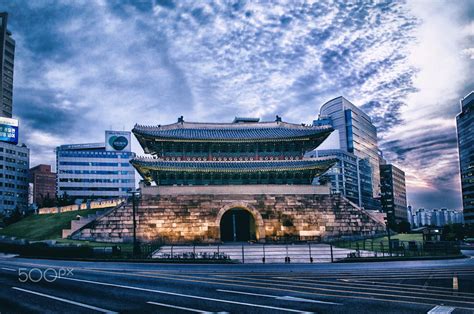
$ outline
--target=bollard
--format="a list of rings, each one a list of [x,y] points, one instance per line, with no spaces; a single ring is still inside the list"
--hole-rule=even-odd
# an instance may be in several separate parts
[[[333,246],[334,245],[330,244],[330,248],[331,262],[332,264],[334,262],[333,253]]]
[[[170,249],[171,253],[170,251],[171,255],[171,258],[173,258],[173,245],[171,245],[171,251]]]
[[[262,247],[263,251],[263,256],[262,261],[265,265],[266,256],[265,258],[265,245],[264,243]]]
[[[309,252],[310,262],[313,263],[313,260],[311,248],[311,243],[310,242],[308,243],[309,247]]]
[[[242,243],[242,263],[245,263],[244,250],[244,246]]]
[[[217,244],[217,252],[219,255],[220,251],[220,246],[221,245]]]

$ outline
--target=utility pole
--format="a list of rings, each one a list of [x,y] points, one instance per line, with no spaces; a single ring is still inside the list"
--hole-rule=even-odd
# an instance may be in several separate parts
[[[391,216],[393,213],[393,211],[387,211],[387,215],[385,218],[388,241],[389,255],[390,256],[392,256],[392,247],[390,231],[390,224]]]
[[[135,191],[128,191],[128,193],[130,193],[132,197],[132,208],[133,228],[133,256],[137,256],[138,255],[140,250],[139,249],[136,237],[136,196],[139,195],[139,192]]]

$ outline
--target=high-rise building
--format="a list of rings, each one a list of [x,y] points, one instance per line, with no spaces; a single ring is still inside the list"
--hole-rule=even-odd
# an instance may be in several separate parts
[[[338,160],[336,164],[322,176],[316,179],[319,180],[330,181],[332,192],[341,194],[360,207],[371,210],[376,208],[373,208],[372,186],[371,179],[371,168],[367,159],[362,159],[352,154],[340,149],[327,150],[316,150],[306,153],[305,157],[313,158],[324,157],[332,157]]]
[[[465,223],[474,224],[474,91],[473,91],[461,100],[461,113],[458,114],[456,118],[457,126],[457,133],[459,154],[461,179],[462,197],[464,216]]]
[[[62,145],[56,148],[56,162],[57,168],[56,191],[58,196],[65,194],[75,199],[115,198],[127,196],[127,192],[135,189],[135,170],[128,161],[136,155],[131,150],[131,145],[130,141],[131,133],[119,131],[106,131],[105,136],[105,143],[78,144]]]
[[[372,123],[371,118],[360,109],[343,97],[341,96],[326,102],[320,109],[320,117],[324,119],[327,117],[331,118],[333,126],[338,132],[339,136],[339,148],[353,154],[362,159],[367,159],[371,167],[372,177],[372,194],[373,198],[379,197],[380,193],[379,154],[378,156],[377,133],[376,128]]]
[[[56,191],[56,174],[51,171],[51,166],[49,165],[40,164],[30,169],[30,182],[32,185],[33,190],[32,197],[32,202],[39,206],[41,206],[46,199],[50,199],[51,200],[55,199]]]
[[[10,213],[14,210],[26,211],[28,206],[28,180],[29,158],[29,149],[24,145],[16,145],[2,141],[0,136],[0,212]]]
[[[391,224],[398,223],[402,221],[408,221],[408,219],[405,179],[405,173],[394,165],[390,164],[383,165],[380,165],[381,189],[381,200],[382,210],[387,213],[387,216]]]
[[[11,36],[11,32],[7,29],[8,13],[4,12],[0,12],[0,117],[12,118],[13,96],[13,79],[14,65],[15,43]]]

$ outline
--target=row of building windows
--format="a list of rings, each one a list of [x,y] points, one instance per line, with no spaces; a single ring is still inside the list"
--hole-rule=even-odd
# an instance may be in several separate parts
[[[64,161],[59,163],[60,165],[69,166],[101,166],[105,167],[107,166],[114,167],[118,167],[119,165],[123,167],[127,167],[131,165],[128,163],[117,163],[97,162],[88,162],[68,161]]]
[[[130,152],[126,152],[118,153],[114,152],[96,151],[59,151],[58,154],[59,157],[85,157],[92,158],[90,157],[97,158],[113,158],[111,159],[118,158],[129,159],[134,156],[132,155],[135,153]]]
[[[127,188],[107,187],[60,187],[59,190],[64,191],[100,191],[104,192],[109,191],[123,191],[125,192],[129,190],[131,188]]]
[[[5,182],[0,182],[0,187],[10,188],[15,189],[22,189],[26,190],[28,189],[28,185],[24,185],[18,184],[16,185],[12,183]]]
[[[61,174],[88,174],[107,175],[125,175],[134,174],[134,171],[117,171],[97,170],[59,170],[60,175]]]
[[[24,168],[17,168],[10,166],[7,165],[5,166],[0,164],[0,170],[5,168],[8,171],[15,171],[19,173],[25,173],[25,175],[28,171],[28,169]]]
[[[101,178],[97,179],[77,178],[62,178],[58,181],[63,182],[75,182],[94,183],[129,183],[134,182],[134,180],[128,179],[103,179]]]

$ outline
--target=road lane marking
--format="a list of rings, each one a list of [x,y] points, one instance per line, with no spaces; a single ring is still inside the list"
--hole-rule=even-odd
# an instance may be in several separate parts
[[[435,306],[434,308],[430,310],[427,314],[450,314],[455,309],[454,307],[440,306]]]
[[[147,303],[149,304],[172,308],[192,312],[207,314],[208,314],[213,312],[198,310],[196,309],[183,307],[169,304],[160,303],[156,302],[148,301]]]
[[[262,294],[244,292],[242,291],[236,291],[220,289],[216,289],[216,291],[238,294],[257,296],[272,298],[279,300],[295,301],[302,302],[306,302],[323,304],[336,305],[343,305],[340,303],[329,302],[310,299],[306,299],[297,297],[289,296],[278,296]]]
[[[10,271],[16,272],[18,270],[10,268],[2,267],[1,269],[5,270]]]
[[[236,286],[248,288],[250,287],[255,288],[289,292],[310,295],[325,296],[341,298],[342,297],[346,298],[359,299],[375,300],[395,303],[410,304],[429,305],[436,306],[436,303],[421,302],[402,300],[396,300],[385,298],[383,297],[391,297],[394,295],[385,294],[381,294],[382,297],[376,299],[373,295],[366,297],[362,296],[358,296],[335,294],[310,292],[285,288],[281,288],[269,287],[267,283],[253,282],[234,280],[225,280],[232,283],[219,282],[202,280],[202,278],[196,278],[189,276],[185,276],[181,275],[181,277],[189,277],[194,279],[177,278],[177,274],[171,274],[170,276],[158,275],[148,275],[136,273],[134,274],[123,274],[121,275],[140,277],[171,280],[178,281],[215,284],[217,285]],[[95,270],[90,272],[96,272],[108,274],[117,274],[113,272]],[[466,307],[456,306],[456,308],[472,310],[474,309],[473,307]],[[426,298],[421,298],[411,297],[415,299],[426,299],[438,301],[440,299]],[[315,289],[318,290],[323,290],[337,293],[337,290],[325,289]],[[451,302],[459,302],[452,300],[445,300]],[[252,286],[250,283],[257,284]],[[281,285],[276,284],[276,286],[284,286]],[[304,287],[303,288],[311,289],[312,288]],[[302,288],[297,286],[296,286],[296,288]],[[289,287],[286,284],[285,287]],[[295,288],[293,285],[291,288]],[[363,294],[369,294],[368,292]]]
[[[109,310],[82,303],[73,301],[50,295],[30,290],[24,289],[17,287],[12,287],[12,289],[32,294],[48,298],[67,303],[86,308],[94,310],[99,312],[112,314],[116,314],[119,312],[116,312]]]
[[[307,313],[309,312],[292,309],[264,305],[241,302],[235,301],[212,298],[200,296],[183,294],[159,290],[143,288],[131,286],[100,282],[98,281],[94,281],[72,278],[60,277],[60,279],[81,282],[99,285],[115,287],[128,289],[149,292],[169,295],[185,297],[189,298],[205,300],[218,302],[225,303],[255,307],[271,309],[282,311],[292,312],[299,313]]]
[[[148,278],[161,279],[166,279],[174,281],[180,281],[200,283],[207,283],[219,285],[224,286],[241,287],[248,288],[263,289],[275,291],[280,291],[303,294],[307,295],[316,296],[334,297],[339,298],[343,297],[346,298],[367,300],[374,301],[382,301],[386,302],[407,304],[428,305],[435,306],[438,304],[434,303],[422,302],[390,299],[381,297],[382,298],[376,298],[372,296],[365,297],[363,296],[358,296],[335,294],[317,292],[313,292],[303,291],[299,290],[270,287],[262,283],[260,284],[265,286],[251,285],[248,282],[240,281],[244,284],[235,283],[231,283],[217,282],[193,279],[189,279],[172,277],[168,277],[161,275],[158,276],[146,275],[138,273],[136,274],[121,274],[127,276],[131,276]],[[95,272],[109,274],[115,274],[114,272],[110,272],[103,270],[90,270],[91,272]],[[470,307],[456,306],[456,308],[460,309],[473,310],[474,308]],[[453,302],[457,301],[448,300],[446,301]]]

